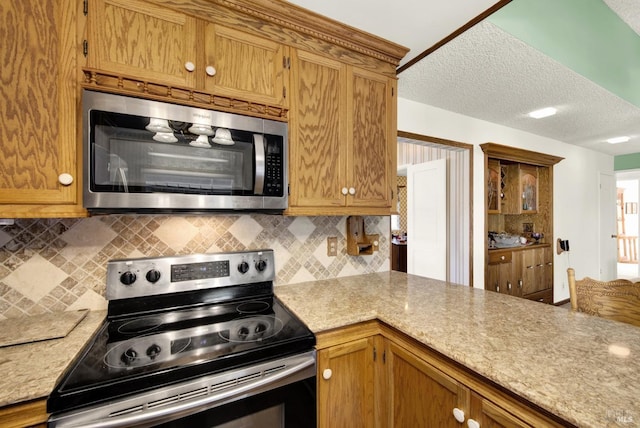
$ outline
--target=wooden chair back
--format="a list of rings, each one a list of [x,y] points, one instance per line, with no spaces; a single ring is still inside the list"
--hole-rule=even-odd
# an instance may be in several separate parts
[[[640,327],[640,282],[632,282],[623,278],[605,282],[596,280],[586,277],[580,280],[575,280],[575,272],[573,268],[567,268],[571,306],[572,310],[634,325]]]

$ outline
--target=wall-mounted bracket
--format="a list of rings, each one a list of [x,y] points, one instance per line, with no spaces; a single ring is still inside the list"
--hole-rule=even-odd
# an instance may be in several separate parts
[[[366,235],[364,228],[364,218],[361,216],[349,216],[347,219],[347,253],[354,256],[363,255],[370,255],[379,249],[379,234]]]

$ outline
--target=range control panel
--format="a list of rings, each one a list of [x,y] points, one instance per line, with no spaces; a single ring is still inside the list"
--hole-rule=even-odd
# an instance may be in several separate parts
[[[273,249],[224,253],[213,253],[163,257],[110,260],[107,265],[106,296],[108,300],[113,300],[212,288],[271,281],[275,279],[275,270]]]

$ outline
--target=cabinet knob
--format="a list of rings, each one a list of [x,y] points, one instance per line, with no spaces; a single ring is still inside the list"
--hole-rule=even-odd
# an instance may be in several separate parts
[[[506,256],[502,255],[500,258],[500,260],[505,260],[506,258]]]
[[[496,292],[500,292],[500,288],[499,285],[496,285]]]
[[[67,173],[63,173],[59,175],[58,178],[59,183],[63,185],[64,186],[68,186],[73,183],[74,180],[72,175]]]
[[[509,281],[507,284],[507,288],[510,292],[512,289],[512,285]]]
[[[518,281],[518,287],[521,288],[523,287],[523,280],[521,279],[519,280]]]
[[[453,411],[453,415],[457,422],[462,423],[463,423],[465,419],[465,415],[464,411],[458,408],[454,408]]]
[[[343,195],[347,195],[348,193],[348,189],[345,187],[343,187],[341,191]]]
[[[356,191],[356,189],[352,187],[350,187],[348,192],[349,192],[350,195],[355,195]]]
[[[216,75],[217,71],[216,68],[210,65],[205,68],[205,71],[207,75],[212,77]]]
[[[325,369],[322,374],[323,378],[323,379],[328,380],[332,377],[332,370],[330,369]]]
[[[189,61],[187,61],[184,66],[187,71],[192,72],[195,70],[195,64],[193,62]]]
[[[467,422],[467,424],[468,428],[480,428],[480,426],[479,422],[478,422],[473,419],[469,419]]]

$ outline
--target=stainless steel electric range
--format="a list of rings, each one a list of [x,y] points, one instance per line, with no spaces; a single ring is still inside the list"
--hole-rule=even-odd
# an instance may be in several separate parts
[[[316,423],[316,377],[314,335],[297,317],[281,304],[272,291],[275,272],[273,250],[252,251],[109,261],[107,268],[107,298],[109,302],[107,318],[91,340],[61,377],[47,402],[50,427],[314,427]]]

